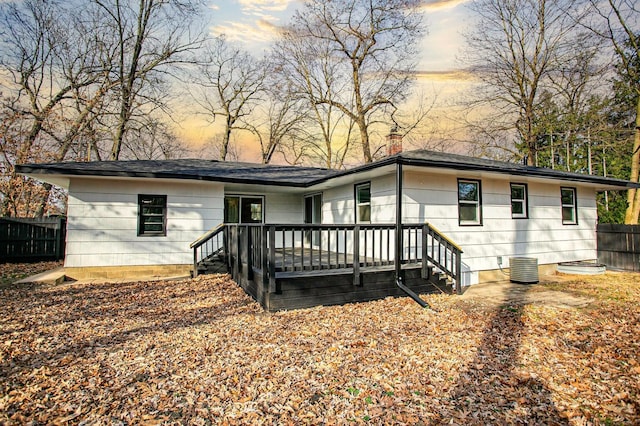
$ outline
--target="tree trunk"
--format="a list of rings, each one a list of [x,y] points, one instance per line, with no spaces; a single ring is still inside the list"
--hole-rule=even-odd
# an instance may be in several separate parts
[[[222,144],[220,148],[220,158],[222,161],[226,161],[226,158],[228,154],[228,147],[230,139],[230,136],[233,124],[230,120],[230,116],[228,114],[227,116],[227,125],[223,134],[223,139]]]
[[[371,152],[370,146],[369,137],[367,126],[364,117],[358,117],[357,123],[360,133],[363,152],[364,158],[365,163],[369,163],[373,162],[373,158]]]
[[[633,152],[631,158],[631,171],[629,180],[633,182],[639,182],[640,162],[640,97],[639,95],[636,107],[636,126],[634,136]],[[637,190],[634,188],[628,190],[627,197],[628,206],[627,207],[625,217],[625,224],[637,224],[640,211],[640,195]]]
[[[47,183],[43,184],[44,192],[41,196],[38,202],[34,211],[34,217],[38,218],[42,218],[48,206],[48,202],[52,187],[51,184]]]
[[[537,166],[536,162],[537,152],[536,148],[535,143],[530,140],[527,144],[528,145],[527,166]]]

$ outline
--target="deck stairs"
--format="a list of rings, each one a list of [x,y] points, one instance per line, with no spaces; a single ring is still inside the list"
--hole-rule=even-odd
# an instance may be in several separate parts
[[[229,272],[228,267],[228,263],[227,258],[225,255],[224,247],[221,247],[213,253],[209,255],[205,258],[197,262],[197,275],[216,274],[220,273],[224,274]]]
[[[446,273],[442,271],[438,268],[430,263],[428,263],[427,272],[428,270],[427,277],[423,275],[423,279],[425,279],[432,283],[435,287],[444,292],[450,293],[453,292],[455,281]]]

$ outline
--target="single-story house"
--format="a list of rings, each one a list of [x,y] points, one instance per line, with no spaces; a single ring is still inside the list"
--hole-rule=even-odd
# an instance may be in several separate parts
[[[596,259],[597,191],[622,190],[638,185],[627,181],[423,150],[400,152],[370,164],[343,170],[188,159],[153,161],[76,162],[19,165],[18,172],[68,189],[67,231],[65,272],[72,277],[132,275],[136,273],[161,275],[205,271],[199,267],[216,255],[242,286],[269,310],[377,298],[396,293],[377,284],[366,273],[388,271],[387,282],[406,275],[405,282],[418,285],[436,270],[454,279],[454,288],[505,278],[502,268],[508,266],[509,258],[534,258],[539,268],[554,268],[558,263]],[[321,291],[339,282],[341,287]],[[312,293],[314,300],[299,301]]]

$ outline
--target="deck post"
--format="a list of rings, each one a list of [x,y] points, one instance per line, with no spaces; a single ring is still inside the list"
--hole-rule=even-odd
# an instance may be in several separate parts
[[[239,272],[242,265],[242,259],[240,256],[240,225],[237,225],[234,227],[235,231],[233,238],[233,255],[232,253],[233,259],[233,278],[239,282],[240,278]],[[237,266],[239,262],[240,266]]]
[[[428,250],[427,246],[428,242],[428,224],[422,224],[422,255],[421,253],[422,258],[422,262],[421,275],[422,279],[427,279],[429,278],[428,255]]]
[[[455,272],[454,276],[456,289],[456,293],[460,295],[462,294],[461,285],[461,264],[462,264],[461,260],[460,251],[456,251]]]
[[[269,261],[268,241],[267,239],[269,234],[268,231],[269,228],[263,225],[261,227],[262,238],[261,243],[261,256],[262,282],[262,287],[268,291],[269,277]]]
[[[401,266],[403,246],[402,223],[402,174],[403,176],[402,165],[399,161],[396,166],[396,231],[395,240],[396,244],[395,253],[395,277],[396,281],[401,279]]]
[[[360,225],[356,224],[353,230],[353,286],[361,286],[360,273],[360,260],[359,256],[360,248]]]
[[[230,247],[229,236],[230,230],[229,226],[225,226],[223,232],[223,251],[224,259],[227,265],[227,271],[231,271]]]
[[[251,233],[252,233],[252,229],[248,224],[245,228],[245,236],[244,240],[246,257],[247,265],[246,278],[248,281],[253,280],[253,267],[252,262],[253,252],[252,247],[253,241]]]
[[[268,270],[269,278],[269,293],[276,293],[277,287],[276,289],[275,266],[275,226],[269,226],[269,265]]]
[[[193,276],[194,278],[198,276],[197,253],[198,248],[194,248],[193,251]]]

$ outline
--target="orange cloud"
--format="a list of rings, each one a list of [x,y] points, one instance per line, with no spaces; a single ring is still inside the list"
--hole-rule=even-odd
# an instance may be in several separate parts
[[[419,70],[414,72],[415,77],[420,80],[439,81],[471,81],[475,80],[475,76],[469,70],[461,69],[453,70],[433,71],[423,70]]]
[[[256,42],[260,43],[272,41],[275,36],[279,31],[279,27],[265,19],[260,19],[253,23],[248,23],[228,21],[210,28],[213,36],[225,35],[228,40],[239,42]]]
[[[468,2],[470,0],[424,0],[421,9],[428,11],[435,11],[445,9],[450,9],[455,7],[461,4]]]
[[[266,11],[271,12],[281,12],[285,10],[288,6],[291,3],[296,0],[238,0],[238,2],[242,7],[243,11],[247,13],[262,13]]]

